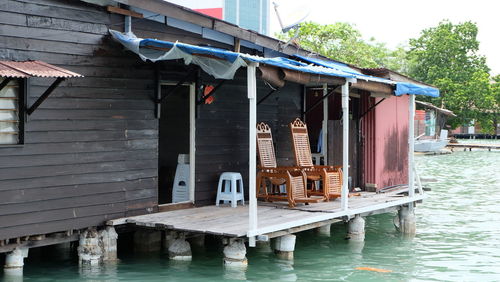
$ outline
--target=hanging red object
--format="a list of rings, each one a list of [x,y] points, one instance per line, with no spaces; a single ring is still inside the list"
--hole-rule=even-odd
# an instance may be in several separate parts
[[[206,85],[204,88],[203,96],[205,97],[209,95],[214,90],[214,86],[212,85]],[[214,96],[210,96],[206,98],[204,102],[206,104],[210,104],[214,102],[215,98]]]

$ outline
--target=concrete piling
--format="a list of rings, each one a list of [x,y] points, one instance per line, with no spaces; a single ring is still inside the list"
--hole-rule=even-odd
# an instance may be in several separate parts
[[[274,247],[275,252],[279,258],[289,260],[293,260],[294,255],[293,257],[294,247],[295,249],[296,236],[291,234],[287,234],[289,235],[286,235],[275,238],[275,242]]]
[[[170,259],[176,260],[180,260],[189,261],[192,259],[191,247],[188,241],[186,241],[184,233],[179,233],[178,237],[172,242],[168,249],[168,251]]]
[[[7,254],[5,258],[5,263],[4,268],[6,269],[10,269],[14,270],[10,272],[15,272],[16,269],[21,271],[21,274],[24,264],[24,258],[28,257],[29,248],[25,247],[17,247],[12,251],[8,253]]]
[[[358,241],[364,241],[365,237],[365,221],[360,215],[356,215],[355,217],[348,222],[348,232],[347,237],[349,240]]]
[[[230,239],[228,244],[224,247],[223,253],[224,255],[224,265],[228,267],[247,267],[248,263],[246,256],[246,247],[244,241],[240,239]]]
[[[329,237],[331,236],[331,224],[326,224],[328,225],[324,225],[317,228],[316,231],[320,236]]]
[[[102,242],[103,254],[103,261],[115,261],[118,259],[117,256],[117,243],[118,235],[115,230],[113,226],[109,226],[105,228],[107,229],[102,230],[99,232],[100,238]]]
[[[92,266],[97,265],[102,262],[103,254],[102,241],[96,229],[91,228],[84,231],[80,236],[78,251],[79,261],[79,265],[88,265]]]
[[[416,232],[416,220],[415,215],[413,209],[410,209],[409,206],[401,206],[400,210],[398,211],[397,222],[400,224],[396,225],[396,227],[401,233],[409,235],[414,235]]]

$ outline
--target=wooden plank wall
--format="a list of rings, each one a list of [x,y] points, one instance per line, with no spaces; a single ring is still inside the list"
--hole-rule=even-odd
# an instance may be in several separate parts
[[[198,107],[198,117],[196,127],[196,190],[195,197],[197,205],[215,204],[215,199],[219,174],[226,171],[236,171],[241,172],[246,186],[244,191],[248,196],[248,107],[246,75],[246,69],[240,69],[234,80],[227,81],[215,94],[215,101],[209,105],[202,105]],[[294,118],[300,116],[302,86],[288,82],[286,86],[281,89],[257,106],[258,112],[257,120],[269,123],[272,128],[276,145],[277,156],[279,165],[292,165],[294,161],[288,125]],[[258,101],[272,90],[258,79]],[[203,83],[216,83],[208,77],[203,77]]]
[[[343,160],[343,128],[341,120],[328,120],[328,165],[338,165],[342,166]],[[359,172],[358,163],[359,157],[358,126],[357,120],[350,120],[349,129],[349,176],[351,177],[352,187],[359,187]]]
[[[52,0],[5,0],[0,2],[0,59],[13,60],[42,60],[82,74],[86,77],[64,81],[30,118],[26,126],[26,144],[18,147],[0,147],[0,239],[77,229],[98,225],[109,219],[152,212],[157,203],[158,147],[158,122],[155,118],[155,106],[152,100],[155,95],[154,66],[143,61],[109,38],[108,28],[123,30],[123,17],[109,14],[102,8],[74,1]],[[218,175],[224,171],[241,171],[246,182],[248,176],[248,100],[246,94],[246,69],[241,69],[235,80],[229,81],[217,92],[214,104],[199,106],[197,122],[196,205],[214,204]],[[289,83],[258,107],[258,120],[268,121],[273,128],[279,164],[290,165],[294,163],[288,123],[300,115],[302,86]],[[133,29],[136,36],[231,48],[193,34],[150,21],[142,20],[133,22]],[[33,79],[31,83],[30,104],[51,84],[51,79]],[[187,71],[183,68],[169,62],[169,67],[178,73],[170,77],[176,82]],[[267,94],[270,89],[259,80],[258,92],[259,98]],[[205,76],[206,81],[214,80]]]
[[[85,78],[72,79],[62,83],[30,118],[26,126],[25,145],[17,147],[0,146],[0,239],[75,229],[101,224],[108,219],[151,212],[157,201],[157,135],[158,123],[154,116],[154,73],[152,67],[129,53],[122,52],[122,47],[108,38],[108,26],[123,21],[122,17],[106,13],[103,9],[72,1],[38,0],[2,0],[0,4],[0,58],[10,60],[41,60],[83,74]],[[32,79],[29,104],[37,98],[52,81],[51,79]]]

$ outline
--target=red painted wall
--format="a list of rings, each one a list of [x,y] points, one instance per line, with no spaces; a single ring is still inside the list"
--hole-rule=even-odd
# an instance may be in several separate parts
[[[377,106],[372,113],[368,114],[363,122],[363,131],[365,143],[364,151],[365,157],[364,165],[365,171],[364,183],[377,183],[377,189],[393,185],[402,184],[407,184],[408,170],[408,112],[409,100],[407,95],[399,97],[394,96],[386,99]],[[381,98],[375,98],[370,104],[378,102]]]
[[[408,117],[409,97],[405,95],[398,97],[394,96],[385,100],[375,108],[376,127],[375,134],[375,163],[376,167],[375,172],[377,186],[379,189],[387,186],[399,184],[407,184],[408,172]]]
[[[202,9],[193,9],[196,11],[218,19],[223,19],[223,8],[206,8]]]

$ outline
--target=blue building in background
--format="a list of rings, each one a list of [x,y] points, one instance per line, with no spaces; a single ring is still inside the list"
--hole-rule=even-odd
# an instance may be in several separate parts
[[[244,28],[253,30],[263,34],[269,35],[269,24],[270,4],[269,0],[225,0],[224,16],[224,20],[228,21]]]
[[[259,33],[269,35],[270,0],[206,0],[202,1],[196,0],[169,0],[167,1],[190,8],[197,11],[229,22],[237,25],[241,27],[259,32]]]

